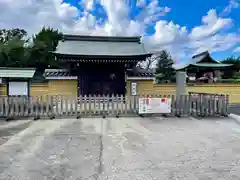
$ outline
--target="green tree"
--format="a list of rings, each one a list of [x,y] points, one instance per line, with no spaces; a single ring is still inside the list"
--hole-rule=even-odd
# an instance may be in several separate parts
[[[16,28],[14,29],[0,29],[0,42],[4,44],[5,44],[12,40],[23,40],[25,37],[25,41],[28,41],[27,37],[26,39],[27,35],[27,32],[23,29]]]
[[[0,45],[0,64],[1,66],[10,67],[24,67],[28,66],[29,62],[29,59],[25,57],[26,52],[27,53],[25,48],[24,45],[25,42],[21,40],[9,40],[8,43]]]
[[[43,28],[40,32],[33,37],[33,40],[31,48],[29,48],[30,52],[31,60],[32,58],[30,65],[38,68],[39,71],[43,71],[46,68],[50,67],[54,68],[55,67],[59,67],[59,62],[55,61],[54,55],[51,53],[56,50],[57,47],[60,40],[62,40],[62,33],[61,33],[57,30],[55,30],[51,28]]]
[[[222,63],[227,64],[231,64],[234,66],[227,67],[223,70],[223,74],[222,78],[225,79],[233,79],[237,78],[239,79],[240,77],[239,77],[235,75],[240,73],[236,73],[240,70],[240,57],[235,57],[231,56],[233,57],[229,57],[222,61]]]
[[[25,58],[26,51],[25,48],[25,44],[28,42],[27,35],[26,31],[22,29],[8,29],[10,30],[4,29],[0,29],[0,66],[11,67],[24,67],[28,65],[28,59]]]
[[[172,64],[173,66],[174,62],[171,57],[169,53],[168,52],[164,50],[159,53],[155,55],[154,55],[157,60],[157,62],[155,74],[157,83],[164,83],[171,82],[175,82],[175,78],[176,72],[174,68],[173,70]]]

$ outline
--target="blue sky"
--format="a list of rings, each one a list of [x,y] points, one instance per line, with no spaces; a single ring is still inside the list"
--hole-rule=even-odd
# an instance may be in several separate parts
[[[157,52],[164,49],[169,51],[177,62],[183,61],[189,58],[193,55],[207,50],[212,54],[215,59],[220,60],[229,56],[240,56],[240,0],[202,0],[198,1],[182,0],[85,0],[55,0],[33,1],[22,1],[18,0],[12,1],[0,1],[0,28],[22,28],[28,31],[29,35],[37,32],[44,26],[49,26],[59,30],[64,33],[72,34],[114,36],[143,36],[142,40],[147,51],[152,52]]]
[[[212,39],[206,40],[206,37],[212,37],[216,42],[216,44],[204,48],[204,44],[200,47],[193,48],[193,50],[184,50],[187,52],[182,54],[182,58],[186,58],[192,55],[192,54],[200,52],[202,50],[209,50],[213,56],[215,58],[219,60],[229,56],[239,56],[240,52],[239,48],[240,44],[239,38],[240,30],[240,16],[237,14],[240,14],[240,9],[239,5],[240,1],[236,0],[205,0],[197,1],[183,0],[179,1],[173,0],[162,0],[155,4],[160,8],[168,7],[170,11],[164,12],[154,20],[150,22],[144,23],[144,30],[139,30],[139,34],[134,32],[132,35],[143,35],[151,39],[156,36],[156,23],[159,21],[166,21],[167,23],[172,22],[173,26],[178,25],[181,29],[181,27],[185,27],[187,31],[188,35],[190,35],[192,30],[197,27],[200,27],[204,25],[202,18],[207,15],[210,10],[214,10],[217,19],[227,19],[231,21],[231,23],[227,23],[218,28],[216,28],[216,32],[212,32],[204,37],[203,38],[206,43]],[[97,21],[100,20],[102,21],[99,21],[101,25],[107,23],[110,11],[109,9],[111,5],[107,9],[104,5],[104,2],[107,7],[108,0],[103,1],[102,3],[94,1],[90,13],[95,16]],[[146,0],[147,1],[141,0],[143,4],[142,6],[138,6],[136,0],[131,0],[125,1],[123,0],[128,7],[128,16],[122,16],[129,19],[127,20],[136,20],[139,14],[147,9],[149,4],[154,1]],[[65,2],[70,4],[78,8],[82,12],[87,11],[85,6],[89,1],[85,0],[81,2],[77,0],[65,0]],[[168,43],[172,43],[172,48],[170,44],[169,51],[178,56],[182,52],[176,52],[172,49],[174,49],[179,47],[179,51],[185,49],[177,44],[175,48],[176,41],[172,39]],[[160,41],[169,41],[161,38],[159,40],[159,48],[164,48],[169,49]],[[223,37],[229,35],[235,36],[225,41]],[[224,40],[227,44],[229,43],[231,47],[224,47]],[[220,40],[214,38],[214,35],[221,36]],[[217,26],[217,23],[210,24],[210,26]],[[140,21],[145,19],[147,17],[143,17]],[[117,17],[117,13],[121,13],[121,11],[115,13]],[[118,6],[122,6],[121,2]],[[221,41],[219,45],[217,41]],[[116,33],[117,36],[120,33]],[[169,35],[170,39],[171,39],[171,35]],[[114,8],[111,10],[114,11]],[[169,24],[165,24],[166,26]],[[121,35],[125,33],[120,34]]]

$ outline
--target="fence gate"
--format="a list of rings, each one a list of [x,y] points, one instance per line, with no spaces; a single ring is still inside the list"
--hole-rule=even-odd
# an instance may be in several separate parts
[[[141,96],[113,96],[115,95],[103,96],[97,95],[95,96],[82,96],[78,97],[74,96],[56,96],[22,97],[0,97],[0,115],[4,117],[13,117],[17,118],[22,117],[36,117],[40,118],[45,117],[78,117],[101,116],[122,116],[137,115],[138,113],[139,101],[138,103],[140,97],[145,97],[145,95]],[[162,97],[171,99],[171,113],[168,115],[177,116],[225,116],[229,114],[228,109],[228,95],[203,94],[195,93],[191,93],[188,95],[182,95],[178,97],[174,95],[148,95],[149,98],[158,98]]]

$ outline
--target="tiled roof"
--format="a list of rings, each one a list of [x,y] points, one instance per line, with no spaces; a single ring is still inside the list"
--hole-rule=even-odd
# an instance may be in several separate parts
[[[139,43],[141,38],[140,36],[134,36],[130,37],[126,36],[97,36],[81,35],[76,35],[64,34],[63,37],[64,40],[73,41],[94,41],[111,42],[135,42]]]
[[[154,72],[150,69],[148,70],[137,67],[135,68],[131,69],[133,70],[128,70],[127,73],[128,76],[131,77],[154,77]]]
[[[62,78],[67,77],[65,78],[69,77],[73,77],[69,71],[65,69],[46,69],[44,73],[44,77],[48,78],[59,77],[64,77]],[[127,76],[130,77],[154,77],[154,72],[150,70],[146,70],[139,68],[135,68],[132,70],[127,70]]]
[[[211,58],[211,57],[208,51],[204,51],[206,52],[203,52],[193,56],[192,57],[190,60],[185,61],[185,63],[175,64],[174,63],[173,68],[177,70],[186,68],[187,67],[191,65],[195,65],[196,66],[200,64],[205,58],[210,57],[212,61],[212,62],[213,63],[209,63],[209,68],[210,67],[212,66],[210,64],[216,63],[217,64],[219,64],[219,62]],[[217,66],[219,65],[215,65]]]
[[[46,69],[44,73],[44,77],[48,78],[51,77],[72,77],[71,73],[67,70],[65,69]]]
[[[34,69],[36,68],[18,68],[4,67],[0,67],[0,77],[15,78],[32,78],[34,75],[36,70]]]
[[[67,35],[63,36],[65,37],[63,41],[59,42],[59,44],[56,51],[55,52],[56,54],[67,55],[75,55],[82,56],[80,55],[93,56],[129,56],[146,55],[148,54],[145,50],[143,45],[140,41],[140,37],[116,37],[86,36]]]

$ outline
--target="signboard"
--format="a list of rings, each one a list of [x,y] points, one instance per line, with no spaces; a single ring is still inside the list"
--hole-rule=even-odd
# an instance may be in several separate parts
[[[139,98],[139,114],[156,114],[154,113],[163,114],[167,114],[171,113],[171,99],[169,98],[152,98],[146,97],[144,98]]]
[[[136,96],[137,94],[137,83],[131,83],[131,90],[132,96]]]

